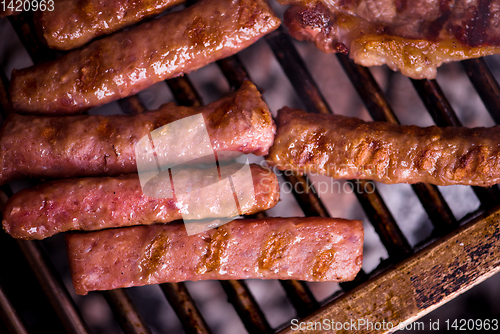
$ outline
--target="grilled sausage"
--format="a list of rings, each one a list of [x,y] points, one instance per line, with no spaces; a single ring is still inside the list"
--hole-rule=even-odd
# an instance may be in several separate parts
[[[260,93],[252,83],[246,82],[239,90],[204,107],[181,107],[171,103],[161,106],[158,110],[132,116],[123,115],[109,116],[91,116],[87,115],[55,117],[11,115],[7,118],[0,134],[0,184],[25,176],[37,177],[62,178],[81,176],[101,176],[137,172],[136,159],[134,148],[138,141],[153,130],[171,122],[202,112],[214,151],[237,151],[247,154],[265,155],[272,144],[276,128],[266,104],[262,101]],[[194,150],[192,147],[180,148],[167,150],[170,157],[180,156],[185,149]]]
[[[53,61],[36,65],[25,69],[13,71],[10,92],[13,108],[21,113],[72,114],[134,94],[162,80],[178,76],[195,70],[219,59],[230,56],[247,47],[266,34],[278,28],[280,21],[273,13],[266,0],[203,0],[184,10],[172,13],[130,29],[93,42],[84,48],[73,51]]]
[[[490,186],[500,182],[500,125],[489,128],[452,128],[404,126],[382,122],[365,122],[360,119],[334,115],[311,114],[285,107],[279,111],[277,120],[278,130],[274,143],[267,158],[269,164],[281,170],[289,169],[305,173],[316,173],[342,179],[369,179],[389,184],[398,183],[417,183],[422,182],[440,185],[452,185],[456,184],[484,186]]]
[[[108,34],[138,22],[143,19],[160,13],[169,8],[185,2],[185,0],[164,0],[142,1],[114,0],[88,0],[84,2],[72,0],[56,0],[57,4],[52,11],[35,11],[34,16],[34,21],[37,29],[44,42],[51,48],[62,50],[68,50],[80,47],[99,36]]]
[[[145,195],[148,183],[143,190],[137,173],[116,177],[110,177],[71,179],[53,181],[16,193],[6,204],[3,217],[3,226],[6,232],[16,238],[25,239],[42,239],[63,231],[76,230],[94,230],[135,225],[146,225],[154,223],[166,223],[183,218],[183,214],[196,214],[198,219],[231,217],[230,207],[224,204],[231,200],[234,201],[233,192],[222,192],[214,193],[210,185],[214,175],[211,170],[191,169],[187,168],[177,173],[173,178],[176,188],[201,188],[194,192],[179,194],[174,197],[150,197]],[[268,169],[255,165],[250,165],[252,179],[246,179],[243,175],[236,174],[238,165],[231,165],[225,172],[225,176],[234,175],[233,182],[237,187],[235,191],[239,198],[244,198],[244,193],[253,186],[253,196],[248,200],[240,203],[241,214],[251,214],[265,210],[275,206],[279,199],[279,186],[276,176]],[[171,189],[170,179],[166,172],[166,179],[156,180],[153,186]],[[161,194],[160,190],[156,193]]]
[[[184,226],[177,224],[146,226],[108,230],[82,234],[72,234],[67,236],[67,248],[73,284],[78,294],[85,295],[89,291],[172,282],[214,279],[220,280],[256,278],[265,279],[295,279],[309,281],[346,281],[354,279],[362,264],[363,240],[363,228],[361,222],[330,218],[309,217],[305,218],[268,218],[261,220],[236,220],[218,228],[187,237]]]

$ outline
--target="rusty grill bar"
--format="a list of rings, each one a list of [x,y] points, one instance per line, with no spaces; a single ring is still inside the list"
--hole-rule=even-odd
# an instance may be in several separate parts
[[[16,241],[18,248],[10,250],[34,272],[43,292],[65,330],[72,333],[89,333],[88,328],[68,292],[44,251],[42,242]],[[395,275],[393,269],[386,269],[391,265],[402,266],[412,261],[417,262],[426,255],[413,254],[416,250],[411,247],[379,193],[373,188],[369,192],[356,194],[363,209],[388,252],[389,257],[376,272],[385,271],[382,276],[389,279]],[[327,114],[334,113],[326,101],[288,35],[281,28],[265,38],[304,106],[310,112]],[[335,294],[322,309],[304,282],[294,281],[280,281],[299,318],[309,318],[327,314],[346,301],[346,296],[353,296],[353,291],[359,295],[365,293],[370,285],[378,282],[380,276],[373,277],[376,273],[365,273],[361,271],[355,281],[341,284],[343,291]],[[338,60],[360,96],[373,120],[398,123],[397,118],[380,88],[368,69],[355,64],[344,55],[337,55]],[[244,281],[220,281],[224,290],[249,333],[272,333],[278,330],[271,327]],[[433,238],[462,230],[438,188],[427,184],[418,184],[412,186],[434,226]],[[211,333],[209,328],[184,283],[159,285],[187,333]],[[462,62],[467,74],[496,123],[500,122],[500,87],[482,58]],[[414,86],[436,124],[440,126],[459,126],[460,122],[435,80],[411,80]],[[102,293],[125,333],[147,333],[151,332],[123,288]],[[300,193],[294,192],[294,196],[306,216],[328,217],[329,213],[319,197],[307,175],[291,175],[286,178]],[[43,46],[35,36],[28,13],[9,18],[20,39],[35,63],[56,58],[56,53]],[[200,106],[204,103],[187,76],[165,81],[180,105]],[[27,332],[0,280],[0,319],[9,331],[20,333]],[[251,76],[236,55],[216,62],[233,90]],[[488,189],[472,187],[482,205],[476,214],[492,208],[500,203],[500,189],[496,186]],[[119,106],[127,114],[142,113],[146,109],[137,95],[118,101]],[[5,74],[0,72],[0,110],[3,117],[11,111],[7,90],[8,82]],[[2,206],[11,194],[9,187],[2,187],[0,194]],[[490,265],[480,278],[486,277],[496,271],[496,266]],[[420,316],[439,304],[439,300],[424,309]],[[358,189],[368,189],[372,184],[356,180],[364,185]],[[3,230],[0,234],[1,242],[8,237]],[[481,224],[491,216],[484,218],[475,224]],[[399,321],[408,321],[408,317]]]

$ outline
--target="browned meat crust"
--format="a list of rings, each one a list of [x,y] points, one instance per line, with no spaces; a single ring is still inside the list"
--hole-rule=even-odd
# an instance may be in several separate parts
[[[193,71],[219,59],[230,56],[247,47],[266,34],[276,29],[280,23],[265,0],[203,0],[184,10],[168,14],[151,22],[147,22],[127,31],[120,32],[96,41],[81,49],[73,51],[53,61],[41,64],[25,69],[13,71],[10,92],[13,108],[21,113],[72,114],[134,94],[157,82]]]
[[[399,69],[403,74],[415,78],[435,78],[436,68],[446,62],[500,53],[500,0],[417,0],[413,1],[401,0],[361,0],[357,1],[323,0],[278,0],[284,4],[292,4],[285,14],[284,23],[288,28],[291,35],[300,40],[307,40],[315,42],[316,46],[325,52],[350,52],[350,56],[359,64],[369,66],[386,64],[394,70]]]
[[[76,230],[97,230],[108,228],[157,223],[166,223],[183,218],[178,205],[194,200],[191,193],[176,196],[176,198],[154,198],[146,196],[143,192],[137,174],[124,175],[126,176],[59,180],[46,183],[30,189],[23,190],[15,194],[6,204],[3,216],[3,227],[7,233],[16,238],[27,239],[42,239],[63,231]],[[274,207],[279,199],[279,186],[276,176],[268,169],[252,164],[251,169],[254,191],[254,199],[241,206],[242,214],[253,214]],[[226,213],[220,204],[229,198],[234,199],[233,194],[215,194],[202,190],[194,195],[201,204],[211,203],[204,212],[198,211],[200,218],[219,218],[226,217]],[[176,186],[181,187],[205,185],[210,178],[205,170],[193,169],[186,169],[175,178]],[[226,171],[237,172],[236,165]],[[169,177],[167,183],[170,188]]]
[[[25,176],[37,177],[60,178],[83,176],[98,176],[137,172],[135,152],[134,148],[137,142],[153,130],[173,121],[202,112],[214,151],[237,151],[247,154],[265,155],[272,144],[276,128],[267,106],[262,100],[260,93],[252,83],[246,81],[239,90],[204,107],[182,107],[169,103],[154,111],[132,116],[119,115],[113,116],[72,116],[54,117],[10,115],[5,122],[0,134],[0,184]],[[179,156],[181,152],[171,151],[169,157]]]
[[[120,29],[138,22],[142,19],[152,16],[181,3],[185,2],[185,0],[158,0],[140,1],[118,0],[88,0],[84,1],[66,0],[55,0],[58,2],[53,11],[37,11],[33,14],[36,26],[47,45],[52,48],[62,50],[68,50],[80,47],[96,37],[109,34]]]
[[[452,185],[456,184],[484,186],[490,186],[500,182],[500,126],[488,128],[451,128],[404,126],[381,122],[365,122],[359,119],[341,116],[312,114],[285,107],[279,111],[277,120],[278,130],[274,143],[267,158],[269,164],[281,170],[289,169],[307,173],[316,173],[342,179],[370,179],[385,183],[415,183],[424,182],[439,185]]]
[[[305,218],[269,218],[261,220],[237,220],[210,231],[187,237],[184,226],[177,224],[146,226],[108,230],[82,234],[72,234],[67,237],[68,254],[73,283],[77,293],[83,295],[89,291],[172,282],[214,279],[220,280],[256,278],[265,279],[295,279],[309,281],[346,281],[354,279],[362,264],[363,240],[363,227],[361,222],[330,218],[309,217]]]

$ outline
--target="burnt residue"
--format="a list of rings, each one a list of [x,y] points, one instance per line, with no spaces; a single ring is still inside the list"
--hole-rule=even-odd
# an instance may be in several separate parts
[[[479,236],[487,239],[483,242],[462,247],[464,252],[454,260],[449,266],[435,265],[421,275],[411,277],[410,280],[415,292],[415,299],[418,308],[423,310],[438,303],[451,294],[473,284],[479,275],[478,268],[486,266],[479,264],[491,262],[491,266],[496,266],[500,260],[491,255],[493,248],[498,248],[498,241],[500,237],[500,229],[497,227],[492,235]]]
[[[303,27],[318,28],[322,29],[326,34],[330,31],[333,24],[335,20],[332,14],[322,3],[318,2],[312,7],[305,7],[301,10],[297,12],[297,17],[300,23]]]

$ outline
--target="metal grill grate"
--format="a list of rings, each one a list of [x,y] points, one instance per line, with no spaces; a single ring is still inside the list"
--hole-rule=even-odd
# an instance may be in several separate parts
[[[341,284],[343,292],[336,293],[322,309],[305,283],[297,281],[284,281],[280,282],[300,318],[314,319],[334,315],[348,303],[362,303],[364,298],[370,297],[370,287],[374,284],[383,285],[403,279],[411,280],[410,273],[401,272],[400,268],[424,261],[429,251],[452,243],[451,238],[469,233],[472,228],[486,224],[496,224],[496,218],[484,213],[500,204],[500,195],[497,187],[487,189],[474,187],[474,191],[481,203],[479,210],[473,216],[479,216],[464,227],[465,221],[458,222],[437,187],[425,183],[412,186],[434,226],[434,233],[427,242],[430,246],[424,250],[412,248],[377,190],[364,181],[352,180],[351,184],[362,183],[361,189],[366,189],[370,191],[356,194],[361,205],[388,253],[389,258],[372,273],[360,272],[355,281]],[[34,293],[30,296],[41,310],[48,308],[47,319],[56,322],[69,333],[88,333],[89,329],[45,252],[40,241],[13,241],[2,231],[0,238],[1,247],[15,258],[19,265],[31,268],[43,292]],[[310,112],[329,114],[334,113],[326,101],[288,35],[281,28],[265,38],[304,106]],[[397,118],[379,86],[368,69],[359,66],[343,55],[336,55],[374,121],[398,122]],[[248,331],[252,333],[273,333],[279,330],[270,326],[244,281],[221,281],[222,288]],[[159,285],[187,333],[211,333],[205,320],[197,308],[184,283]],[[500,88],[482,58],[462,62],[466,72],[494,120],[498,123],[500,119]],[[412,83],[436,124],[442,126],[459,126],[460,122],[435,80],[413,80]],[[148,326],[137,311],[124,289],[102,292],[125,333],[150,333]],[[409,313],[402,312],[396,317],[398,322],[404,322],[428,312],[436,306],[496,272],[499,263],[477,261],[477,266],[469,270],[473,278],[456,288],[445,292],[445,296],[433,298]],[[293,194],[305,215],[327,217],[328,212],[307,176],[291,175],[286,177],[296,190]],[[57,54],[41,45],[34,33],[28,14],[8,18],[34,63],[53,59]],[[187,76],[165,81],[179,104],[195,106],[202,104],[200,96]],[[16,311],[15,301],[10,301],[0,283],[0,318],[9,331],[20,333],[27,332]],[[217,62],[218,66],[233,89],[238,87],[250,76],[237,55]],[[137,95],[117,101],[124,112],[130,114],[145,112],[145,107]],[[0,107],[3,118],[10,110],[7,90],[8,80],[2,71],[0,86]],[[489,243],[488,252],[497,252],[500,247],[498,243]],[[10,188],[3,186],[4,202],[11,194]],[[485,247],[485,240],[477,239],[474,246]],[[440,237],[451,232],[451,237],[436,241]],[[406,293],[405,287],[396,286],[402,294]],[[291,330],[284,327],[283,332]]]

